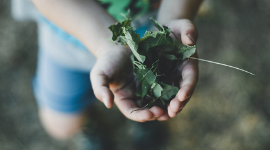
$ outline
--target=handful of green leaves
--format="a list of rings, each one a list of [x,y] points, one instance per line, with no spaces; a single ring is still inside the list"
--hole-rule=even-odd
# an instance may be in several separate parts
[[[142,109],[153,105],[157,105],[157,102],[161,102],[164,106],[176,95],[179,90],[178,86],[173,84],[176,81],[172,81],[172,76],[177,66],[180,62],[194,54],[196,50],[196,46],[188,46],[184,45],[179,41],[175,38],[173,38],[169,35],[172,33],[168,27],[160,25],[159,23],[152,18],[150,18],[153,22],[154,26],[159,30],[155,31],[146,31],[142,38],[135,32],[135,28],[131,26],[131,18],[127,17],[126,16],[126,20],[123,21],[110,26],[109,28],[113,34],[112,41],[119,42],[123,45],[128,46],[132,52],[131,60],[132,60],[134,72],[139,84],[136,91],[136,95],[144,100],[148,99],[148,103]]]

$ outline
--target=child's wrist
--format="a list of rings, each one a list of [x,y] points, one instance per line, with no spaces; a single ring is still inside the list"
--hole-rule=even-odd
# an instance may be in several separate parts
[[[98,58],[103,55],[105,55],[111,53],[120,53],[126,56],[127,57],[129,57],[131,55],[131,51],[127,48],[126,47],[119,44],[117,45],[108,41],[106,41],[97,48],[94,55]]]

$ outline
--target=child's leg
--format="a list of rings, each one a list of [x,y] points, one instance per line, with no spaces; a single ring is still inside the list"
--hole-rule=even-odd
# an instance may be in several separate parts
[[[89,77],[90,69],[95,61],[95,58],[86,50],[69,41],[72,38],[62,31],[55,29],[57,27],[51,27],[47,21],[41,18],[38,23],[39,31],[39,49],[38,62],[36,76],[33,82],[35,95],[39,105],[40,119],[46,131],[55,138],[61,139],[65,139],[71,136],[76,132],[80,130],[83,124],[86,115],[86,111],[90,103],[96,100],[93,93]]]
[[[39,105],[39,109],[40,117],[42,123],[48,133],[55,137],[59,139],[64,139],[69,137],[72,135],[82,127],[85,116],[85,113],[88,107],[91,102],[95,101],[95,98],[91,86],[89,77],[89,73],[74,70],[61,65],[56,62],[52,59],[45,53],[41,49],[39,52],[37,69],[36,76],[33,83],[35,95]]]
[[[83,123],[85,119],[85,115],[81,114],[83,113],[74,114],[70,114],[58,112],[49,108],[50,107],[42,107],[41,109],[40,107],[39,113],[40,119],[43,126],[47,133],[53,137],[57,139],[63,140],[68,138],[72,136],[76,133],[81,130]]]

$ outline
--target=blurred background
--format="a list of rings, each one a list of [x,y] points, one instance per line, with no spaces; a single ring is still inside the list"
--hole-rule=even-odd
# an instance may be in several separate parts
[[[252,150],[256,149],[265,150],[270,150],[270,74],[270,0],[205,0],[195,22],[200,34],[197,45],[200,58],[228,64],[245,69],[256,74],[254,76],[228,68],[203,62],[199,62],[200,72],[198,85],[190,102],[178,116],[162,124],[167,128],[168,134],[161,138],[167,142],[156,143],[156,145],[161,144],[157,149],[174,150],[178,149],[193,150]],[[60,142],[53,139],[46,134],[39,121],[36,106],[31,87],[31,80],[35,72],[37,47],[37,25],[33,22],[15,22],[11,16],[10,0],[0,0],[0,7],[0,129],[0,150],[77,150],[75,139]],[[89,118],[107,130],[107,134],[113,141],[116,150],[135,149],[130,144],[130,136],[132,132],[131,122],[124,118],[115,106],[108,111],[101,103],[95,103],[91,111],[99,115]]]

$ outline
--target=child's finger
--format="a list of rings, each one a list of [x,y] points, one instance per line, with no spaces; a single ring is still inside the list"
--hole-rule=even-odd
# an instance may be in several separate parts
[[[186,19],[182,19],[180,20],[176,20],[169,23],[168,26],[171,30],[174,35],[170,35],[174,37],[175,37],[179,40],[185,45],[189,45],[191,46],[196,44],[196,41],[198,37],[198,33],[196,28],[194,24],[190,20]]]
[[[165,121],[169,119],[170,118],[166,112],[165,114],[164,114],[157,119],[159,121]]]
[[[191,97],[192,94],[196,86],[198,78],[198,66],[194,63],[198,63],[193,60],[189,60],[189,61],[184,67],[182,73],[182,77],[183,79],[180,90],[179,91],[177,94],[177,96],[178,100],[182,102]]]
[[[170,117],[175,117],[181,105],[181,102],[177,99],[179,98],[175,98],[173,99],[172,99],[169,106],[168,107],[168,113]]]
[[[180,27],[178,28],[180,28],[181,40],[184,45],[189,45],[191,46],[196,44],[197,36],[198,38],[198,33],[196,28],[192,22],[190,21],[185,21],[180,23]]]
[[[155,106],[150,109],[141,110],[137,110],[139,109],[134,101],[135,100],[127,99],[116,99],[115,102],[120,111],[128,118],[135,121],[142,122],[148,121],[155,120],[161,116],[162,116],[164,112],[163,109],[159,108],[160,107]]]
[[[154,115],[153,120],[155,120],[164,114],[164,110],[161,108],[157,106],[154,106],[148,110],[151,111]]]
[[[91,76],[90,76],[93,89],[94,93],[97,98],[98,99],[104,103],[104,104],[107,108],[111,108],[113,106],[113,102],[114,96],[110,89],[109,88],[109,80],[106,75],[99,71],[94,68],[93,69],[91,73]]]
[[[124,115],[128,118],[132,120],[140,122],[144,122],[150,120],[152,120],[154,118],[154,114],[151,111],[147,110],[143,110],[133,111],[135,110],[139,109],[138,108],[133,100],[129,99],[122,99],[120,100],[116,100],[115,102],[119,109],[122,113]]]

